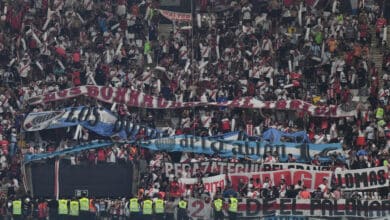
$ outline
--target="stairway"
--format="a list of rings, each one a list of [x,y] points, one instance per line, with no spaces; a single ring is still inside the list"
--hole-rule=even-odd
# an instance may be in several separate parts
[[[380,79],[382,79],[382,68],[384,51],[385,51],[387,46],[389,45],[390,39],[390,26],[388,26],[387,31],[387,37],[386,42],[387,40],[387,45],[386,47],[382,45],[379,47],[377,47],[378,43],[378,42],[375,35],[375,26],[373,26],[370,32],[372,37],[371,44],[371,52],[372,60],[375,64],[375,68],[376,67],[378,71],[378,75]],[[382,88],[383,86],[383,81],[384,80],[379,80],[379,88]]]

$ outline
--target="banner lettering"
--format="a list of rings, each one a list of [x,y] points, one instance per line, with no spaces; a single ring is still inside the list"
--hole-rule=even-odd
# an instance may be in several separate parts
[[[380,167],[368,168],[364,169],[350,170],[336,171],[335,174],[336,185],[343,187],[343,189],[347,191],[352,190],[359,190],[372,189],[384,187],[388,187],[389,183],[388,168],[383,166],[384,167]]]
[[[314,171],[318,170],[319,171],[328,170],[331,168],[327,166],[318,166],[300,163],[267,163],[263,164],[259,163],[235,163],[215,161],[203,161],[205,162],[185,163],[174,163],[166,162],[164,163],[166,176],[171,172],[175,172],[173,174],[176,176],[180,175],[183,171],[190,172],[192,177],[199,171],[203,173],[223,174],[232,173],[245,173],[265,171],[270,171],[290,169],[307,170]]]
[[[306,219],[312,217],[351,217],[370,218],[383,219],[390,215],[390,200],[360,200],[348,199],[332,200],[324,199],[320,200],[310,199],[305,200],[301,199],[283,198],[274,200],[260,199],[252,199],[244,198],[239,200],[237,215],[238,219],[257,218],[262,218],[271,220],[282,219]],[[194,219],[210,219],[212,210],[211,203],[200,199],[190,198],[188,208],[190,217]],[[224,212],[225,217],[227,217],[227,199],[225,199]]]
[[[30,98],[28,101],[29,104],[35,104],[44,103],[72,98],[83,95],[108,103],[116,103],[125,104],[129,106],[157,109],[165,109],[182,108],[198,106],[215,106],[241,108],[259,108],[285,110],[295,110],[304,111],[313,116],[320,117],[348,117],[355,116],[357,110],[345,111],[339,106],[332,105],[328,106],[316,106],[310,103],[299,100],[260,101],[252,97],[247,97],[219,103],[217,102],[184,102],[168,101],[162,98],[148,95],[144,93],[126,88],[118,88],[101,86],[87,85],[88,86],[83,86],[66,89],[61,91],[48,93]]]
[[[237,189],[240,182],[241,181],[245,183],[249,183],[250,179],[253,179],[255,183],[258,179],[261,184],[268,180],[273,184],[271,185],[279,186],[281,182],[281,179],[284,179],[287,185],[295,185],[298,181],[302,181],[302,184],[308,188],[308,189],[313,190],[317,189],[320,184],[323,184],[323,179],[326,178],[329,185],[332,175],[332,171],[311,171],[303,170],[287,169],[289,170],[269,171],[257,173],[246,173],[228,174],[228,177],[234,189]]]

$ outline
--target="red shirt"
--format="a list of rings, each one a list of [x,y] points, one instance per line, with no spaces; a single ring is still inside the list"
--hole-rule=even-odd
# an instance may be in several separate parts
[[[381,31],[381,27],[382,29],[387,23],[387,22],[385,18],[379,18],[376,23],[376,32],[380,32]]]
[[[73,78],[72,80],[74,85],[77,86],[81,85],[80,74],[80,72],[76,71],[72,73],[72,78]]]
[[[80,62],[80,53],[78,52],[74,52],[76,53],[73,53],[72,57],[74,62],[76,63]]]
[[[106,159],[106,154],[104,150],[103,149],[99,149],[98,152],[98,161],[105,161]]]

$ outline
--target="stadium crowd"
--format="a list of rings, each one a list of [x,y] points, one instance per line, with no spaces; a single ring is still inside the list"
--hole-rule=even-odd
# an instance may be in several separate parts
[[[102,106],[112,110],[121,117],[159,129],[165,129],[167,134],[193,134],[199,136],[212,136],[234,131],[244,131],[250,136],[260,137],[263,131],[273,127],[288,132],[305,130],[313,143],[343,143],[345,163],[335,159],[328,165],[333,169],[356,169],[388,165],[390,141],[389,96],[389,57],[383,31],[387,24],[382,12],[381,1],[373,1],[372,6],[359,0],[355,10],[348,10],[345,1],[302,1],[284,0],[258,1],[252,0],[230,1],[198,1],[195,13],[203,15],[191,24],[173,22],[173,30],[167,34],[158,27],[168,20],[159,13],[159,0],[82,0],[0,1],[0,146],[0,187],[2,191],[1,216],[15,214],[13,198],[23,198],[22,212],[25,217],[44,219],[50,215],[55,216],[59,210],[57,201],[31,198],[23,192],[20,167],[24,154],[34,154],[72,147],[77,143],[104,138],[84,128],[80,139],[73,140],[75,128],[26,133],[20,128],[27,113],[61,109],[71,106]],[[220,107],[202,107],[167,110],[140,109],[122,105],[112,106],[87,97],[81,97],[30,106],[27,102],[30,97],[82,85],[99,85],[129,88],[170,100],[185,102],[189,101],[218,102],[249,96],[263,101],[299,99],[318,105],[339,105],[348,110],[357,110],[356,117],[340,118],[325,118],[313,117],[302,111],[262,109],[243,109]],[[211,196],[200,183],[191,189],[179,193],[177,176],[165,174],[162,164],[166,162],[195,162],[214,160],[234,162],[249,162],[247,158],[221,158],[217,155],[183,154],[179,161],[174,161],[169,153],[148,151],[134,144],[118,144],[111,147],[87,151],[66,157],[72,164],[89,163],[121,163],[147,161],[149,169],[141,175],[138,199],[163,197],[167,201],[166,211],[173,214],[174,207],[184,205],[170,199],[189,196],[207,198]],[[258,198],[308,198],[304,185],[282,186],[249,182],[241,184],[237,191],[230,188],[222,189],[214,198],[224,197],[228,200],[231,190],[239,197]],[[96,199],[88,208],[102,217],[123,218],[130,213],[129,195],[124,195],[124,199]],[[388,190],[345,193],[338,187],[308,193],[311,198],[388,198]],[[383,70],[376,69],[372,54],[373,47],[383,48]],[[271,153],[257,163],[278,162],[278,157]],[[170,116],[163,125],[159,124],[163,115]],[[183,176],[200,178],[211,173],[197,173],[196,176]],[[322,165],[314,157],[311,164]],[[355,99],[360,96],[366,96],[368,101]]]

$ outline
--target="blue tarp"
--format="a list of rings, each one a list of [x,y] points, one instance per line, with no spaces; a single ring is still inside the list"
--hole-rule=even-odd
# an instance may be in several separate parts
[[[264,132],[262,136],[263,140],[265,140],[272,143],[276,143],[281,142],[281,137],[286,137],[294,140],[296,141],[289,141],[287,142],[302,143],[310,143],[310,141],[306,132],[304,131],[302,131],[291,133],[284,132],[273,128],[270,128]]]

